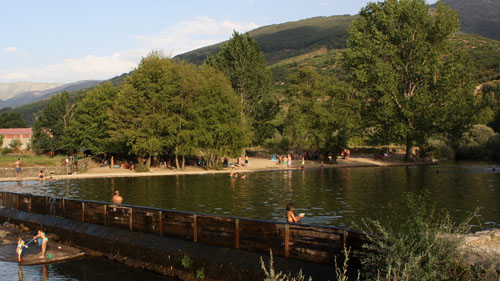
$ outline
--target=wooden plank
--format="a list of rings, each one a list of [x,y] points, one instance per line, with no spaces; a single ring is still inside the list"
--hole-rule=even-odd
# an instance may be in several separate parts
[[[289,224],[286,224],[285,227],[285,237],[284,241],[285,253],[285,257],[289,257],[289,247],[290,237]]]
[[[101,225],[105,225],[105,218],[103,205],[105,204],[94,202],[87,202],[89,201],[85,202],[85,209],[84,218],[85,218],[84,222]]]
[[[130,218],[132,214],[131,212],[131,208],[129,207],[122,206],[118,205],[110,205],[106,207],[106,211],[107,213],[106,218],[107,226],[113,227],[130,230],[131,224],[131,220]]]
[[[274,254],[284,256],[284,246],[285,224],[280,224],[269,222],[240,219],[239,225],[240,227],[240,249],[255,252],[268,254],[271,249]]]
[[[194,236],[193,227],[193,215],[179,212],[163,211],[162,226],[163,235],[166,236],[176,238],[181,238],[189,240],[193,240]]]
[[[292,224],[290,227],[290,248],[289,257],[323,263],[331,263],[336,257],[343,258],[344,229],[334,229],[308,225]]]
[[[129,230],[132,231],[133,229],[133,209],[131,208],[129,208]]]
[[[196,242],[198,241],[198,236],[197,219],[197,215],[193,215],[193,241]]]
[[[159,211],[159,222],[160,236],[163,236],[163,212],[161,211]]]
[[[83,201],[81,201],[81,221],[84,222],[85,220],[85,202]]]
[[[82,215],[82,201],[73,199],[64,199],[64,208],[65,218],[71,219],[73,220],[80,221],[84,215],[83,213]]]
[[[235,221],[235,248],[238,249],[239,249],[240,245],[239,247],[239,218],[236,218]]]
[[[206,244],[231,248],[235,247],[235,239],[236,235],[235,230],[235,219],[233,218],[204,215],[197,215],[196,220],[197,224],[196,224],[197,241]]]
[[[47,207],[46,209],[47,203],[47,199],[45,196],[41,196],[33,195],[31,198],[31,212],[33,212],[39,214],[47,214]]]
[[[24,211],[27,212],[31,212],[31,194],[18,194],[17,197],[17,205],[18,210]]]
[[[107,205],[105,204],[103,205],[104,215],[104,226],[107,226]]]
[[[161,211],[151,209],[143,208],[133,208],[132,216],[133,218],[133,231],[162,235],[161,231]]]

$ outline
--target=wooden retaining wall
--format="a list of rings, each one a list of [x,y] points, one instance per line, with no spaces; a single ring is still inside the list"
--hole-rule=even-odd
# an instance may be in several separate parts
[[[340,228],[302,224],[296,224],[222,216],[135,206],[93,201],[4,192],[0,192],[0,206],[39,214],[56,216],[77,221],[117,228],[138,232],[183,239],[215,246],[234,248],[246,251],[269,254],[270,248],[275,255],[316,262],[332,264],[336,255],[338,259],[343,258],[343,247],[344,243],[354,251],[360,250],[364,239],[361,233]]]

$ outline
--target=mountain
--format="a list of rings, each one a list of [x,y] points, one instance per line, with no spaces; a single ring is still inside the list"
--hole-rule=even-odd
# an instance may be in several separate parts
[[[62,85],[45,90],[31,91],[20,93],[10,98],[5,100],[0,103],[0,108],[11,107],[13,108],[27,104],[50,97],[50,96],[64,91],[71,92],[93,87],[102,82],[97,80],[89,80],[85,81],[81,81]]]
[[[482,35],[482,36],[497,40],[500,40],[500,0],[441,0],[459,13],[460,21],[461,19],[461,30],[466,33]]]
[[[14,82],[12,83],[0,83],[0,100],[5,100],[13,97],[20,93],[32,91],[42,91],[54,88],[63,85],[60,83],[47,83],[25,82]]]
[[[266,26],[258,28],[247,33],[257,41],[268,63],[272,64],[287,58],[305,54],[323,47],[332,48],[346,48],[347,28],[350,23],[357,16],[344,15],[342,16],[317,17],[291,22]],[[224,42],[202,48],[176,56],[175,58],[189,61],[197,64],[201,64],[209,54],[215,54]]]

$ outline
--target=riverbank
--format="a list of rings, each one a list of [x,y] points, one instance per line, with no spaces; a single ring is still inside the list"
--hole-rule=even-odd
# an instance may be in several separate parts
[[[207,170],[200,167],[188,166],[183,170],[179,170],[167,168],[153,167],[150,172],[146,172],[140,173],[126,169],[117,168],[101,167],[91,168],[84,172],[76,174],[66,175],[52,175],[54,180],[71,179],[99,178],[122,177],[160,176],[173,175],[195,175],[225,173],[230,173],[231,167],[220,170]],[[346,159],[337,159],[337,164],[324,164],[323,166],[317,161],[306,160],[304,169],[339,168],[370,167],[403,166],[422,165],[433,164],[425,162],[406,162],[398,155],[392,158],[382,160],[363,155],[350,157]],[[243,174],[264,171],[297,170],[302,169],[300,160],[293,160],[291,169],[267,158],[261,158],[257,157],[249,159],[249,165],[235,168],[238,174]],[[0,177],[0,181],[19,181],[14,177]],[[38,180],[38,177],[20,177],[24,181]],[[51,175],[46,173],[47,181]],[[237,162],[233,159],[231,159],[232,163]]]

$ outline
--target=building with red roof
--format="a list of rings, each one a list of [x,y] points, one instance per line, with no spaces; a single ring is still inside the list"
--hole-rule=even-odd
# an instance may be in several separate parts
[[[32,128],[0,128],[0,135],[2,135],[3,142],[1,144],[1,148],[5,147],[10,148],[10,145],[13,140],[18,139],[20,140],[21,144],[20,149],[23,150],[27,148],[30,144],[31,142],[32,132]]]

